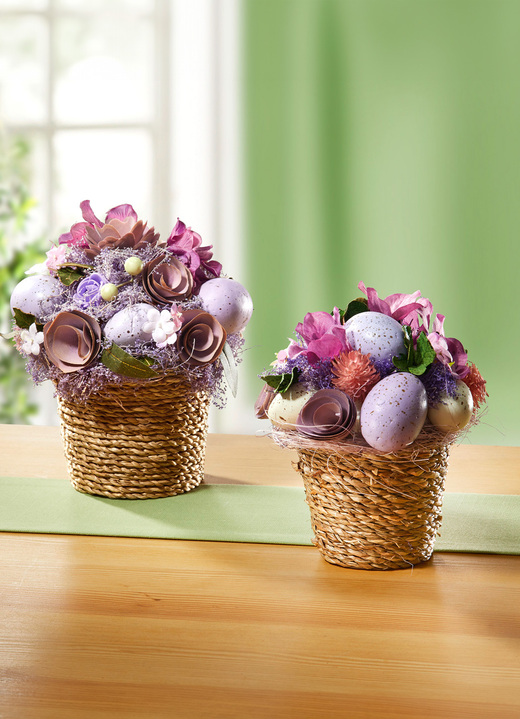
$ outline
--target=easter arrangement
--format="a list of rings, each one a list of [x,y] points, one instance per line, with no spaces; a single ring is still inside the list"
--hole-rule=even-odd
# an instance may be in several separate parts
[[[103,222],[96,216],[87,200],[81,203],[82,220],[71,227],[47,253],[46,261],[26,271],[27,276],[15,287],[11,297],[15,346],[27,358],[26,368],[36,384],[50,379],[55,387],[68,468],[73,486],[83,492],[115,498],[144,498],[176,495],[197,487],[203,479],[209,404],[225,405],[227,388],[236,394],[237,370],[244,342],[242,332],[252,316],[253,306],[249,292],[238,282],[222,274],[222,265],[213,258],[212,246],[203,246],[201,237],[179,220],[166,240],[139,218],[131,205],[120,205],[108,211]]]
[[[487,397],[485,381],[458,339],[444,335],[445,316],[433,313],[433,304],[418,291],[411,294],[393,294],[383,299],[360,281],[359,287],[364,296],[351,301],[345,310],[308,313],[295,329],[295,338],[278,354],[272,366],[261,377],[265,382],[255,405],[256,417],[271,421],[273,439],[278,445],[298,451],[297,469],[302,476],[317,547],[325,560],[341,566],[364,569],[391,569],[412,566],[430,558],[442,519],[442,501],[450,445],[478,421],[479,412]]]

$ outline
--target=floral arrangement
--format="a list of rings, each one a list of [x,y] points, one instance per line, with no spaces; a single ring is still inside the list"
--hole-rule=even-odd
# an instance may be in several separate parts
[[[14,318],[14,336],[16,347],[27,360],[27,368],[36,383],[51,379],[62,397],[86,402],[91,393],[111,384],[158,377],[169,371],[183,373],[194,391],[207,390],[219,407],[224,404],[227,384],[236,393],[236,368],[243,344],[242,331],[251,318],[253,308],[250,295],[241,284],[223,275],[221,264],[212,258],[212,246],[202,246],[201,236],[178,220],[167,240],[161,240],[158,233],[138,218],[133,206],[126,204],[111,208],[102,222],[94,213],[88,200],[80,204],[83,221],[74,224],[47,253],[46,261],[30,269],[11,294],[11,308]]]
[[[418,291],[411,294],[393,294],[382,300],[374,288],[367,288],[361,281],[358,286],[365,296],[351,301],[345,311],[308,313],[295,329],[296,339],[291,339],[287,348],[280,351],[271,368],[261,376],[265,383],[255,405],[256,417],[271,419],[276,438],[292,436],[297,443],[325,441],[360,447],[370,447],[381,452],[396,452],[426,437],[454,438],[465,427],[476,421],[477,410],[487,401],[486,383],[459,340],[445,335],[443,314],[433,314],[433,304]]]

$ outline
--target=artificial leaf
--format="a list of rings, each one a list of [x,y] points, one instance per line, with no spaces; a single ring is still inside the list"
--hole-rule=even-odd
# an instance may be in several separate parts
[[[368,301],[364,298],[357,298],[349,303],[346,310],[340,311],[340,316],[343,323],[347,322],[350,318],[360,313],[368,311]]]
[[[225,376],[231,391],[233,397],[236,397],[238,388],[238,371],[234,355],[228,342],[226,342],[220,357]]]
[[[75,282],[85,276],[87,270],[92,268],[92,266],[79,264],[67,263],[62,265],[58,268],[57,273],[58,277],[64,286],[69,286]]]
[[[132,356],[113,342],[112,345],[102,353],[101,360],[103,364],[115,373],[126,377],[147,379],[159,376],[157,372],[147,365],[146,362]]]
[[[21,329],[27,329],[33,324],[35,324],[39,332],[44,326],[37,322],[35,316],[31,314],[23,312],[23,311],[17,308],[13,308],[13,312],[16,325]]]
[[[290,373],[285,373],[274,375],[263,375],[261,378],[276,391],[282,394],[288,390],[293,384],[297,382],[301,371],[298,368],[294,367]]]
[[[422,375],[435,359],[436,355],[435,351],[427,337],[424,331],[418,335],[416,343],[414,343],[411,327],[405,325],[404,330],[404,341],[406,353],[402,354],[397,357],[393,357],[392,361],[395,367],[401,371],[407,371],[417,376]]]

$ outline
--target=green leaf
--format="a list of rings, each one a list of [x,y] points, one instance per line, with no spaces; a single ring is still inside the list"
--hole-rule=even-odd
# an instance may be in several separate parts
[[[69,286],[78,280],[82,279],[85,275],[88,269],[93,269],[93,267],[89,265],[66,263],[61,265],[57,271],[58,277],[64,286]]]
[[[394,366],[401,371],[407,371],[417,376],[422,375],[432,363],[435,359],[436,355],[435,351],[427,337],[426,332],[421,332],[417,338],[416,345],[414,345],[411,328],[408,326],[404,326],[404,341],[406,353],[392,359]]]
[[[295,367],[290,373],[286,373],[275,375],[264,375],[260,377],[276,391],[282,394],[288,390],[293,384],[297,382],[301,371]]]
[[[38,324],[34,315],[24,312],[17,308],[13,308],[14,317],[16,325],[21,329],[28,329],[32,324],[36,324],[38,331],[41,331],[42,325]]]
[[[368,311],[368,304],[366,299],[362,298],[357,298],[349,303],[346,310],[340,312],[340,316],[343,323],[347,322],[349,319],[357,314]]]
[[[113,342],[111,347],[103,351],[101,358],[103,364],[115,373],[124,376],[134,378],[151,378],[159,376],[157,372],[147,365],[145,362],[138,359],[129,354]]]

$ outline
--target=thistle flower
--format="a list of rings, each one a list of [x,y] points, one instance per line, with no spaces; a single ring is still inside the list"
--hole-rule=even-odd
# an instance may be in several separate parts
[[[486,383],[475,364],[469,362],[469,372],[461,379],[469,388],[473,398],[474,406],[477,408],[486,401],[485,398],[489,396],[486,390]]]
[[[368,355],[364,354],[357,350],[346,350],[333,360],[332,366],[333,380],[334,386],[341,390],[346,394],[359,401],[363,401],[368,393],[377,382],[381,379],[380,375],[373,365]]]

